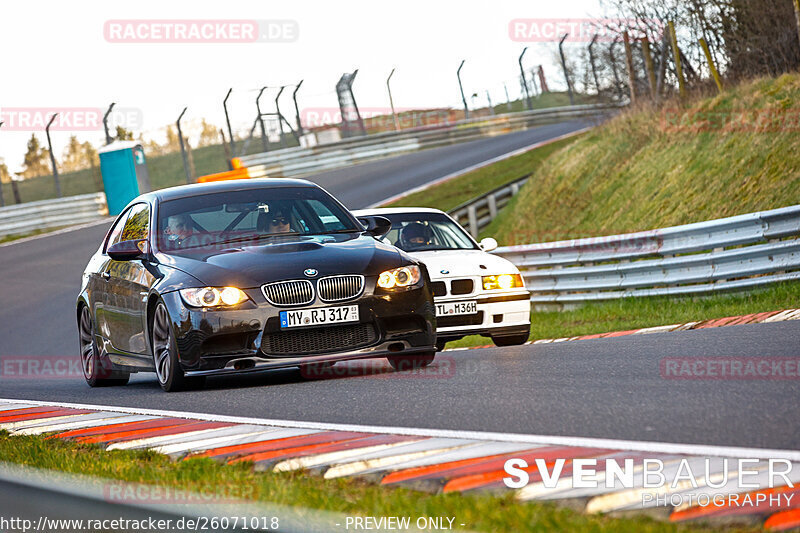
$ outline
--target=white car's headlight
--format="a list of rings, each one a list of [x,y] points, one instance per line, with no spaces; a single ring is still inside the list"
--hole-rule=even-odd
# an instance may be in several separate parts
[[[415,265],[410,265],[382,272],[379,276],[377,286],[384,289],[390,289],[410,287],[418,283],[421,278],[421,273],[419,267]]]
[[[186,304],[192,307],[206,307],[229,306],[234,306],[247,300],[248,296],[240,289],[233,287],[224,287],[220,288],[208,287],[203,288],[198,288],[182,289],[178,291]]]
[[[503,289],[508,289],[520,287],[524,287],[523,281],[520,274],[501,274],[503,275],[482,276],[482,282],[484,290]]]

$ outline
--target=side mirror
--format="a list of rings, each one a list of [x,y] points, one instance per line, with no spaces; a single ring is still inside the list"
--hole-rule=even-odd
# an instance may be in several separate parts
[[[488,237],[490,238],[485,238],[480,241],[479,245],[482,250],[486,252],[490,252],[498,248],[498,243],[494,238]]]
[[[147,240],[141,239],[143,240],[131,240],[118,242],[107,249],[107,253],[112,260],[119,261],[128,261],[145,258],[144,257],[148,250],[148,245]]]
[[[358,217],[358,221],[364,226],[366,232],[377,239],[381,239],[383,237],[391,230],[392,224],[387,218],[380,216],[365,216],[361,217]]]

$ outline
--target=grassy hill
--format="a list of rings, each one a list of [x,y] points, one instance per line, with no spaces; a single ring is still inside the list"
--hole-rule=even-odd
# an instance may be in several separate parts
[[[800,203],[800,74],[791,74],[775,79],[760,79],[740,85],[722,94],[683,105],[674,101],[661,110],[646,108],[634,109],[564,147],[533,168],[533,177],[509,206],[484,232],[506,245],[623,233],[701,221]]]

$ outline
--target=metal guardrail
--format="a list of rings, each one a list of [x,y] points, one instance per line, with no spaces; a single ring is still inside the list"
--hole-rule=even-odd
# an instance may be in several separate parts
[[[517,194],[522,186],[528,181],[530,173],[521,178],[494,189],[476,198],[457,206],[448,212],[456,221],[467,229],[473,237],[477,238],[479,233],[495,218],[500,210],[507,206],[513,196]]]
[[[105,194],[101,192],[63,198],[30,202],[0,208],[0,237],[30,233],[34,231],[73,225],[92,221],[108,215]]]
[[[438,126],[432,126],[421,129],[382,133],[346,139],[338,142],[306,148],[290,148],[246,156],[239,158],[242,164],[247,167],[250,177],[298,177],[326,170],[383,158],[423,149],[476,140],[486,136],[522,130],[536,125],[573,118],[600,118],[624,106],[617,104],[593,104],[544,109],[464,120]]]
[[[686,295],[755,287],[780,281],[800,279],[800,205],[704,222],[628,234],[498,248],[494,253],[512,261],[523,273],[527,286],[532,292],[531,301],[535,304],[574,303],[630,297],[661,295]]]

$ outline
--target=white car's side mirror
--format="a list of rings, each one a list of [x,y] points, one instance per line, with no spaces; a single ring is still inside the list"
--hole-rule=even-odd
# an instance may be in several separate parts
[[[479,244],[482,250],[486,252],[490,252],[496,249],[498,245],[497,241],[493,238],[489,237],[490,238],[485,238],[481,240]]]

